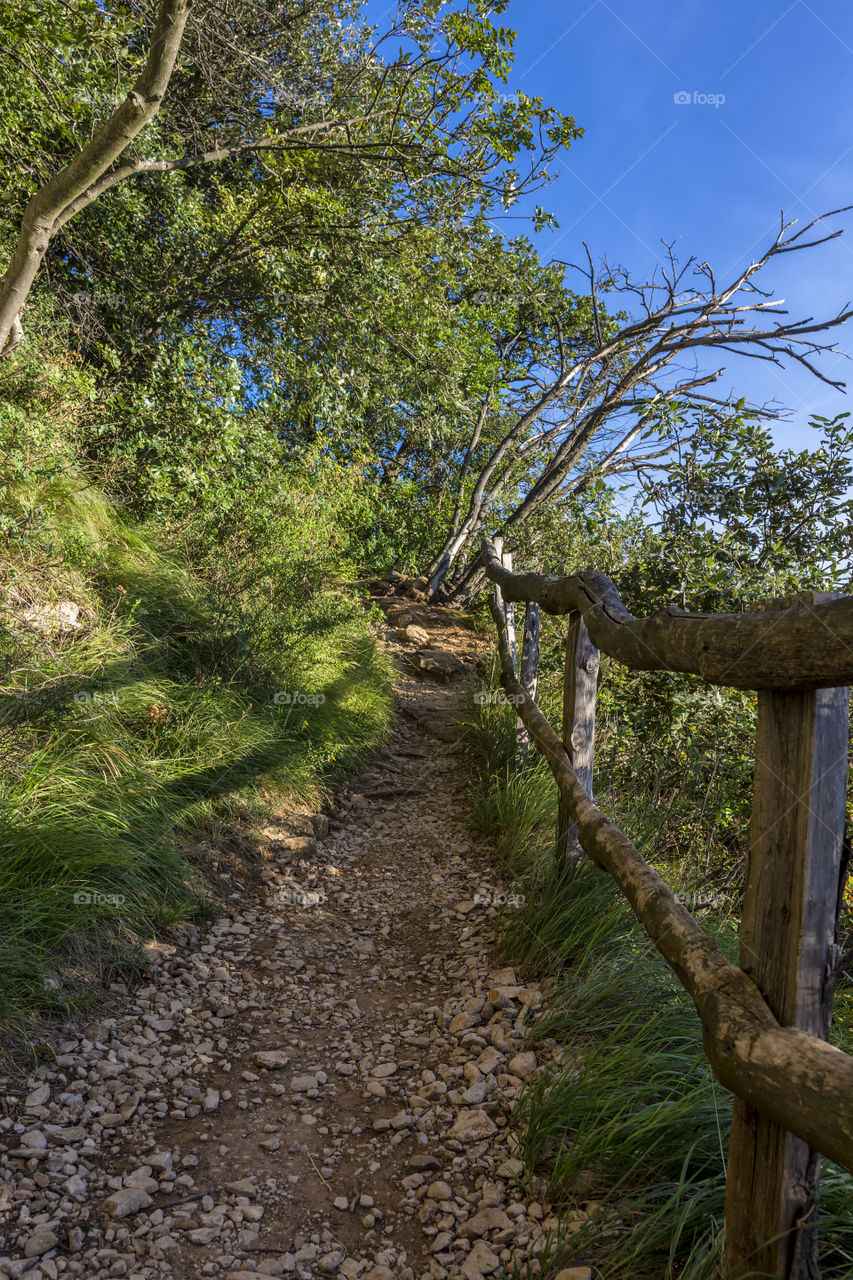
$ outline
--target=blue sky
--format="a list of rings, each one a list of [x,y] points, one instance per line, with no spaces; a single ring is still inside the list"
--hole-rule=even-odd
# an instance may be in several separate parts
[[[640,276],[651,271],[663,252],[661,241],[674,241],[679,258],[707,259],[721,277],[756,258],[776,232],[781,212],[801,222],[853,201],[853,6],[843,0],[681,0],[514,0],[500,22],[517,30],[516,59],[508,90],[535,95],[572,116],[586,133],[559,162],[557,182],[512,213],[526,213],[538,202],[555,213],[561,229],[533,236],[526,222],[507,218],[496,223],[510,235],[522,229],[532,236],[543,258],[580,262],[585,240],[596,260],[606,257]],[[764,284],[787,301],[792,316],[825,318],[853,299],[853,212],[834,218],[832,226],[847,229],[841,240],[773,263]],[[803,428],[811,412],[830,416],[846,410],[850,399],[797,368],[780,369],[732,356],[718,388],[762,402],[776,398],[795,413],[774,431],[781,444],[805,444],[812,434]],[[853,385],[853,362],[828,356],[820,367]],[[835,332],[841,350],[853,353],[853,324]],[[378,21],[387,8],[370,0],[370,18]]]

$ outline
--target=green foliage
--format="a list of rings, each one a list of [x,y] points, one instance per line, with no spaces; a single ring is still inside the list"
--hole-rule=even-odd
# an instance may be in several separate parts
[[[5,545],[0,642],[3,741],[10,749],[2,796],[8,1013],[57,1000],[81,954],[89,964],[204,903],[204,859],[186,854],[227,822],[254,814],[262,788],[311,789],[376,743],[386,721],[386,678],[345,582],[392,568],[422,571],[469,500],[478,474],[546,371],[575,360],[622,321],[568,290],[560,267],[544,267],[528,239],[496,236],[490,215],[548,179],[553,159],[581,130],[535,97],[505,94],[515,35],[497,21],[507,2],[405,3],[388,31],[366,28],[359,0],[205,7],[193,20],[162,111],[124,158],[175,160],[207,149],[286,137],[274,150],[239,149],[221,163],[132,176],[66,223],[52,243],[24,316],[26,341],[0,371],[0,533]],[[686,440],[664,468],[628,494],[593,479],[530,517],[517,567],[562,571],[591,565],[608,573],[637,614],[666,606],[739,611],[757,596],[850,583],[853,470],[846,416],[813,420],[820,438],[813,450],[774,450],[768,427],[740,404],[727,411],[640,404],[645,429]],[[596,790],[613,814],[675,882],[734,908],[739,892],[750,798],[754,698],[678,676],[627,673],[605,662],[600,687]],[[0,88],[0,236],[8,259],[28,199],[91,138],[131,83],[147,51],[151,13],[121,2],[1,0]],[[510,872],[524,868],[529,843],[550,838],[555,815],[542,762],[515,774],[513,710],[482,704],[470,732],[487,757],[490,785],[474,794],[477,825],[497,835]],[[533,484],[538,423],[506,452],[487,504],[489,521],[503,521]],[[540,698],[547,714],[559,715],[563,628],[543,622]],[[125,897],[96,916],[68,901],[76,887]],[[275,693],[299,688],[327,697],[308,717],[275,700]],[[81,625],[65,631],[43,622],[63,599],[81,605]],[[673,1197],[682,1172],[657,1169]],[[467,455],[484,398],[492,399]],[[538,207],[535,227],[554,222]]]
[[[163,108],[123,158],[141,163],[277,137],[275,150],[239,150],[225,162],[163,173],[136,173],[70,220],[52,243],[25,317],[27,340],[13,365],[49,348],[51,327],[62,325],[92,384],[70,427],[76,450],[120,502],[139,515],[178,521],[190,510],[237,509],[242,490],[261,491],[272,470],[305,472],[320,459],[355,469],[363,483],[350,522],[363,566],[423,568],[458,500],[459,446],[483,396],[498,376],[500,343],[508,332],[525,329],[517,361],[533,358],[539,317],[552,315],[565,301],[558,272],[543,267],[523,236],[506,245],[487,218],[494,201],[509,207],[521,192],[548,180],[549,160],[581,131],[534,97],[504,94],[515,34],[493,23],[495,7],[469,0],[450,8],[429,3],[406,4],[385,33],[363,26],[361,4],[277,1],[192,20]],[[18,96],[7,96],[0,148],[15,179],[3,203],[1,233],[9,249],[34,188],[88,142],[138,70],[151,31],[130,6],[56,2],[8,17]],[[351,121],[347,130],[326,130],[331,118]],[[492,446],[490,428],[472,465]]]
[[[756,695],[703,685],[701,681],[668,673],[634,674],[609,661],[602,662],[596,746],[597,794],[619,823],[631,831],[647,855],[665,868],[676,869],[691,891],[704,890],[736,902],[741,881],[752,788]]]
[[[565,507],[559,522],[545,518],[530,524],[516,567],[559,573],[593,567],[611,576],[628,608],[641,617],[675,604],[687,610],[740,612],[756,599],[804,589],[845,589],[851,569],[851,435],[844,415],[831,421],[814,419],[817,447],[800,451],[774,449],[768,428],[741,410],[723,426],[706,419],[695,425],[692,441],[658,479],[650,479],[632,500],[607,486],[591,487]],[[751,799],[756,705],[754,694],[705,685],[700,679],[671,673],[634,673],[603,657],[599,683],[596,748],[596,794],[652,860],[684,882],[686,890],[720,898],[736,909],[742,880]],[[555,723],[560,717],[565,627],[559,620],[542,618],[539,701]]]
[[[553,780],[544,762],[540,760],[532,769],[511,773],[507,776],[491,775],[492,785],[486,787],[478,786],[474,789],[471,821],[475,829],[496,838],[498,851],[507,870],[516,872],[527,863],[527,847],[531,838],[540,831],[544,821],[551,828],[553,817]],[[511,740],[512,748],[516,746],[515,727],[513,723]],[[503,734],[498,741],[498,747],[502,746]]]
[[[573,122],[531,97],[509,98],[501,91],[512,63],[513,32],[493,25],[494,7],[469,0],[454,7],[406,3],[386,32],[364,26],[361,3],[277,0],[192,18],[163,108],[122,158],[143,163],[237,147],[228,161],[173,172],[136,174],[66,223],[52,245],[39,286],[55,298],[74,326],[77,344],[102,371],[105,388],[154,378],[147,395],[159,404],[165,346],[175,379],[188,387],[179,418],[193,428],[192,397],[236,353],[247,375],[238,394],[243,407],[261,401],[289,422],[313,441],[318,430],[340,450],[357,414],[362,443],[370,442],[370,417],[377,414],[396,439],[412,413],[449,430],[445,418],[476,402],[490,355],[448,303],[462,269],[480,271],[480,285],[512,284],[510,256],[484,217],[495,199],[509,207],[523,190],[547,181],[549,160],[580,133]],[[150,31],[123,4],[57,3],[26,7],[27,23],[3,12],[13,36],[0,150],[15,181],[5,200],[9,240],[35,186],[87,142],[136,73]],[[119,402],[103,415],[114,428],[131,405]],[[280,142],[274,150],[243,150],[249,139]],[[145,435],[147,414],[132,430]],[[348,120],[347,133],[328,124]]]
[[[15,463],[0,503],[6,539],[0,619],[0,731],[6,764],[0,792],[0,1020],[20,1027],[97,991],[96,979],[132,964],[140,940],[211,908],[210,877],[229,829],[251,826],[276,796],[322,797],[329,778],[360,763],[382,738],[389,716],[387,669],[350,594],[336,585],[350,569],[335,514],[348,503],[345,486],[292,474],[286,485],[267,479],[266,506],[254,505],[251,490],[220,510],[198,508],[191,519],[138,522],[86,478],[60,438],[74,427],[67,406],[86,409],[77,367],[60,362],[27,379],[19,370],[0,422],[2,446]],[[76,607],[63,623],[62,602]]]
[[[112,4],[109,12],[93,0],[0,0],[0,25],[4,38],[0,63],[6,73],[0,79],[0,155],[8,187],[0,193],[2,205],[19,212],[22,202],[34,194],[46,174],[55,171],[57,157],[73,155],[80,147],[93,115],[102,115],[117,102],[116,62],[127,57],[127,48],[139,27],[127,4]]]
[[[847,424],[848,412],[829,419],[814,416],[809,424],[821,437],[815,449],[775,449],[768,426],[746,412],[719,423],[702,421],[663,479],[646,482],[643,493],[644,507],[657,515],[654,555],[647,558],[643,578],[634,585],[647,593],[669,592],[685,608],[717,612],[742,609],[760,595],[777,596],[804,589],[848,589],[853,571],[853,431]]]
[[[548,1241],[546,1275],[568,1266],[590,1265],[601,1280],[619,1280],[628,1275],[650,1280],[723,1280],[725,1180],[731,1100],[715,1081],[704,1056],[700,1023],[690,1000],[638,924],[612,880],[585,859],[555,872],[552,845],[557,800],[553,783],[547,798],[538,767],[497,781],[484,759],[477,793],[476,826],[500,834],[504,857],[516,876],[513,890],[522,905],[503,911],[499,924],[503,958],[542,982],[547,1000],[526,1040],[530,1047],[558,1045],[558,1059],[524,1089],[515,1109],[525,1174],[541,1176],[561,1226]],[[821,1243],[823,1276],[844,1280],[851,1264],[848,1218],[853,1202],[853,1179],[826,1161],[822,1173]],[[730,959],[736,956],[735,923],[724,915],[705,916],[704,923]],[[505,751],[504,726],[480,716],[479,733],[493,735],[493,752]],[[687,891],[691,882],[675,878],[673,888]],[[528,1280],[529,1272],[521,1269],[516,1280]]]

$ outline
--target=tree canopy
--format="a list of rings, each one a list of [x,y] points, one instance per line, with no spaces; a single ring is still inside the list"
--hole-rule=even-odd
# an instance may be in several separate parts
[[[648,282],[587,258],[579,274],[540,260],[528,236],[501,234],[496,217],[551,179],[555,157],[583,134],[579,125],[535,97],[505,92],[513,61],[513,31],[499,24],[508,0],[405,0],[384,28],[366,24],[359,0],[162,1],[0,0],[5,40],[0,145],[6,178],[0,221],[7,264],[0,290],[0,367],[13,379],[33,363],[48,330],[58,334],[94,380],[79,452],[138,511],[236,507],[237,495],[287,456],[351,466],[371,492],[376,525],[370,536],[395,562],[424,573],[431,591],[464,603],[483,583],[475,561],[483,532],[536,540],[604,484],[660,466],[680,485],[683,449],[717,444],[757,466],[772,453],[761,408],[714,397],[722,352],[802,365],[821,378],[820,357],[835,348],[825,335],[850,313],[801,319],[776,305],[764,282],[781,254],[812,249],[840,232],[820,219],[801,229],[786,221],[758,260],[721,282],[707,263],[675,261]],[[403,509],[412,517],[397,537],[391,532]],[[538,205],[532,221],[541,228],[551,216]]]

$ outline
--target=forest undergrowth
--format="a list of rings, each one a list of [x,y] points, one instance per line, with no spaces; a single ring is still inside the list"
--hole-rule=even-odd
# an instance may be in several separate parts
[[[714,1078],[703,1051],[700,1021],[690,1000],[645,933],[612,880],[588,860],[556,864],[556,789],[545,761],[535,755],[525,766],[516,762],[516,715],[495,688],[477,693],[470,733],[483,765],[472,790],[474,827],[497,838],[503,868],[514,882],[499,923],[498,941],[505,960],[550,988],[546,1003],[529,1037],[530,1047],[555,1036],[565,1047],[560,1062],[528,1086],[515,1109],[526,1172],[546,1178],[549,1199],[561,1209],[561,1232],[552,1242],[548,1260],[556,1267],[589,1264],[602,1280],[721,1280],[725,1258],[725,1184],[731,1097]],[[675,776],[666,748],[625,761],[605,732],[595,796],[688,905],[730,960],[737,961],[738,848],[730,842],[713,844],[705,831],[700,860],[689,857],[692,828],[679,842],[665,826],[673,815],[711,801],[702,780],[683,774],[678,798],[667,795]],[[853,1177],[824,1160],[819,1230],[823,1275],[834,1280],[849,1278],[853,1261],[849,1224],[853,1203]],[[837,993],[833,1041],[850,1053],[853,989],[845,974]],[[723,770],[716,780],[736,808],[745,802]],[[541,690],[542,701],[554,711],[556,692],[553,680]],[[580,1207],[591,1200],[601,1207],[589,1225]],[[622,785],[613,770],[628,763]]]

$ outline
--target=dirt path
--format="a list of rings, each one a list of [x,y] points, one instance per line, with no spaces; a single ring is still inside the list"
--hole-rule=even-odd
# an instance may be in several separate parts
[[[57,1062],[38,1068],[0,1126],[0,1276],[56,1279],[60,1275],[186,1280],[199,1275],[243,1280],[251,1274],[410,1280],[511,1275],[536,1259],[553,1218],[517,1181],[507,1117],[523,1079],[538,1069],[533,1054],[520,1052],[523,1030],[542,994],[497,967],[493,945],[495,908],[481,899],[500,890],[485,841],[472,838],[467,824],[467,785],[473,766],[458,738],[465,703],[459,682],[441,679],[453,662],[424,647],[413,671],[399,629],[415,617],[410,606],[392,602],[385,642],[400,655],[397,728],[375,766],[337,795],[331,814],[285,814],[263,830],[266,858],[256,894],[236,896],[230,914],[162,952],[153,974],[115,1013],[60,1044]],[[475,657],[473,641],[437,611],[420,611],[416,618],[463,658]],[[578,1280],[590,1275],[582,1269],[560,1274]]]

